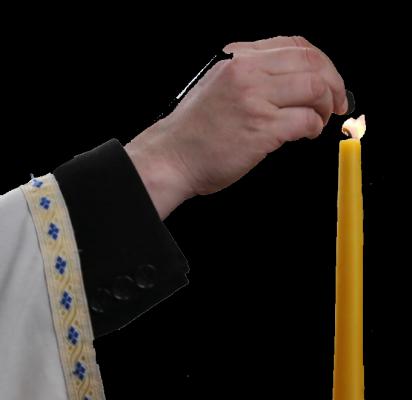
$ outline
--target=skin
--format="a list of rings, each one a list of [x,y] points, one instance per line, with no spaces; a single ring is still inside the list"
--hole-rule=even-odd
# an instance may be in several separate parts
[[[269,154],[279,148],[284,142],[297,140],[304,137],[313,139],[320,135],[332,113],[341,115],[346,113],[348,107],[343,80],[331,61],[324,53],[301,36],[278,37],[252,42],[231,43],[224,48],[225,53],[233,53],[233,59],[219,61],[183,99],[173,112],[138,135],[126,145],[125,149],[143,181],[160,218],[164,220],[175,208],[186,200],[197,195],[205,195],[219,191],[235,182],[247,173]]]

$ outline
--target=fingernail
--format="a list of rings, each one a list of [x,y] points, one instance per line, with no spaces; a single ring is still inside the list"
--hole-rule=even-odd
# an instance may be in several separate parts
[[[350,90],[346,90],[346,95],[348,107],[346,113],[343,115],[348,115],[352,113],[355,109],[355,99],[353,94]]]

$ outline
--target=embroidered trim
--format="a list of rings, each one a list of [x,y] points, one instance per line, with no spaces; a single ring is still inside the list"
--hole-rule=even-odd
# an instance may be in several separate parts
[[[53,319],[66,385],[69,400],[105,400],[104,390],[93,344],[94,338],[84,286],[77,246],[67,207],[57,182],[53,174],[48,174],[31,180],[26,184],[20,186],[26,198],[36,229],[42,255]]]

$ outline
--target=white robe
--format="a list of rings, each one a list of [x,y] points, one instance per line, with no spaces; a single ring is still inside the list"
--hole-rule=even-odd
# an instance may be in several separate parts
[[[0,400],[104,400],[103,388],[93,346],[93,335],[80,270],[78,253],[67,209],[57,183],[52,174],[47,174],[0,196]],[[59,298],[62,293],[66,293],[64,299]]]

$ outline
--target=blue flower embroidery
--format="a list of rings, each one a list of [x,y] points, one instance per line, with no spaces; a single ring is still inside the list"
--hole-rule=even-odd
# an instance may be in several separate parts
[[[70,326],[68,333],[68,337],[67,337],[70,342],[74,345],[76,345],[78,341],[80,333],[72,326]]]
[[[75,369],[73,372],[73,374],[77,376],[80,380],[83,380],[85,376],[86,370],[85,366],[80,362],[77,362],[75,368]]]
[[[57,226],[55,224],[51,223],[50,222],[48,234],[55,240],[57,239],[59,230]]]
[[[40,206],[41,206],[45,209],[49,209],[50,203],[51,203],[50,199],[49,199],[46,197],[41,197],[40,202]]]
[[[64,291],[62,298],[60,302],[61,306],[62,305],[68,310],[70,309],[71,305],[73,299],[68,292]]]
[[[34,178],[32,181],[32,186],[40,188],[42,186],[43,182]]]
[[[64,274],[67,263],[68,262],[61,257],[59,255],[56,260],[55,268],[57,269],[60,274]]]

